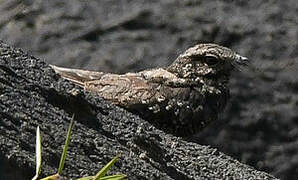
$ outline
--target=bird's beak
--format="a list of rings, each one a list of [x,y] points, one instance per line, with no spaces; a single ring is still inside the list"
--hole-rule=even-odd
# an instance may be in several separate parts
[[[236,69],[241,70],[241,67],[245,66],[249,66],[250,62],[249,59],[243,56],[241,56],[237,54],[236,57],[235,61],[233,62],[232,63],[232,64]]]
[[[241,56],[237,54],[236,57],[235,62],[239,67],[239,65],[242,66],[248,66],[250,63],[249,59],[243,56]]]
[[[237,55],[236,63],[240,65],[248,66],[249,64],[250,63],[248,58],[243,56]]]

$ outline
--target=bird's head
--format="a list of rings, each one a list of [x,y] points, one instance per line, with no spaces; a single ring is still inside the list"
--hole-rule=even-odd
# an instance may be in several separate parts
[[[167,70],[175,74],[181,78],[212,77],[216,77],[224,75],[229,75],[233,68],[239,68],[243,65],[247,65],[249,60],[245,57],[239,55],[230,49],[216,44],[199,44],[195,46],[188,49],[182,54],[169,66]]]

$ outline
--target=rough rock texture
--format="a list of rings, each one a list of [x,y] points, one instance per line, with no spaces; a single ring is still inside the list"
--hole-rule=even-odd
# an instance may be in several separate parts
[[[220,121],[214,124],[198,135],[199,143],[215,147],[244,163],[251,165],[257,169],[266,171],[282,179],[298,179],[298,141],[298,98],[297,94],[298,52],[298,21],[298,5],[297,0],[278,1],[274,0],[270,1],[218,0],[214,1],[204,0],[165,0],[161,1],[149,0],[90,0],[86,1],[76,0],[71,1],[61,0],[42,1],[38,0],[11,0],[9,1],[0,1],[0,38],[12,45],[27,50],[53,64],[115,73],[140,70],[170,64],[175,57],[185,49],[199,42],[212,42],[227,46],[252,60],[252,67],[240,73],[235,74],[231,80],[231,100],[229,106],[222,115]]]
[[[237,161],[213,148],[185,141],[179,138],[169,135],[156,129],[147,122],[124,110],[104,101],[99,97],[84,91],[80,88],[59,78],[50,67],[35,57],[27,55],[19,49],[14,49],[0,41],[0,155],[0,179],[30,179],[34,174],[35,160],[34,156],[35,144],[35,133],[36,125],[40,126],[42,132],[43,158],[42,175],[55,173],[57,167],[69,120],[72,114],[76,114],[76,122],[64,172],[69,177],[78,177],[84,175],[92,175],[115,155],[121,152],[121,157],[112,171],[126,174],[129,179],[177,179],[181,180],[204,179],[273,179],[276,178],[263,172],[257,171],[252,168]]]

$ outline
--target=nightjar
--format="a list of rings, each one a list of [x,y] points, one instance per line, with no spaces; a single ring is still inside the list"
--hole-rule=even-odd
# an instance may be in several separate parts
[[[142,71],[135,73],[117,74],[89,71],[74,69],[63,68],[51,65],[54,70],[64,78],[69,80],[81,86],[86,90],[95,93],[114,104],[122,107],[134,113],[147,120],[158,128],[177,136],[189,136],[197,133],[209,123],[218,119],[218,115],[224,108],[229,97],[229,86],[228,88],[229,77],[232,70],[248,64],[248,58],[239,55],[230,49],[216,44],[199,44],[188,49],[183,53],[168,67],[151,69]]]

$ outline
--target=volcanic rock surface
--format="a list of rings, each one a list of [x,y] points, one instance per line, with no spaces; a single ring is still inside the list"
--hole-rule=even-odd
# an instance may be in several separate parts
[[[218,122],[211,125],[195,137],[192,141],[210,146],[260,170],[270,173],[281,179],[298,179],[298,143],[297,139],[298,135],[298,81],[297,77],[298,69],[298,39],[298,4],[296,0],[278,1],[239,1],[219,0],[215,1],[177,0],[156,1],[138,0],[66,1],[68,0],[34,1],[11,0],[0,2],[0,38],[5,42],[29,52],[49,63],[61,66],[118,73],[141,70],[170,64],[176,57],[188,47],[200,42],[214,42],[230,48],[251,59],[252,65],[248,68],[234,74],[230,82],[231,94],[231,99],[228,106]],[[53,128],[49,136],[57,138],[54,132],[64,134],[68,123],[62,123],[71,116],[73,107],[68,107],[68,115],[61,113],[60,121],[56,119],[57,115],[52,116],[53,123],[57,122],[61,126],[60,131]],[[61,89],[70,90],[74,86],[66,82],[58,93],[66,93]],[[31,126],[30,142],[33,143],[35,127]],[[36,126],[43,121],[37,118],[32,125]],[[64,139],[60,137],[58,142],[60,149]],[[59,156],[55,149],[55,167]],[[114,154],[110,153],[108,157],[103,159],[107,162]],[[33,145],[29,149],[32,157]],[[55,96],[56,92],[45,92],[54,94],[49,97]],[[19,123],[19,118],[15,118],[15,123]],[[50,71],[47,66],[43,65],[44,69]],[[104,102],[94,98],[92,101]],[[36,93],[45,91],[36,89]],[[28,104],[37,102],[28,100]],[[38,70],[37,73],[48,74]],[[55,83],[50,79],[48,84]],[[44,114],[43,118],[51,118]],[[58,103],[53,100],[53,106]],[[22,105],[14,104],[15,107],[22,106]],[[96,123],[102,117],[97,117]],[[42,127],[43,132],[48,128]],[[52,72],[47,76],[54,76]],[[95,96],[86,93],[86,96]],[[10,79],[4,79],[5,83]]]
[[[35,158],[35,131],[38,125],[42,130],[42,176],[54,174],[56,172],[70,118],[74,113],[76,122],[72,134],[72,138],[63,175],[72,178],[87,175],[95,175],[97,171],[115,155],[121,152],[121,158],[112,169],[111,173],[125,173],[129,179],[183,179],[187,180],[196,179],[276,179],[272,176],[256,170],[235,160],[213,148],[185,141],[156,129],[146,121],[122,109],[112,105],[95,95],[84,91],[80,88],[58,77],[50,67],[40,60],[24,53],[19,49],[14,49],[0,41],[0,151],[0,179],[29,179],[34,176]]]

